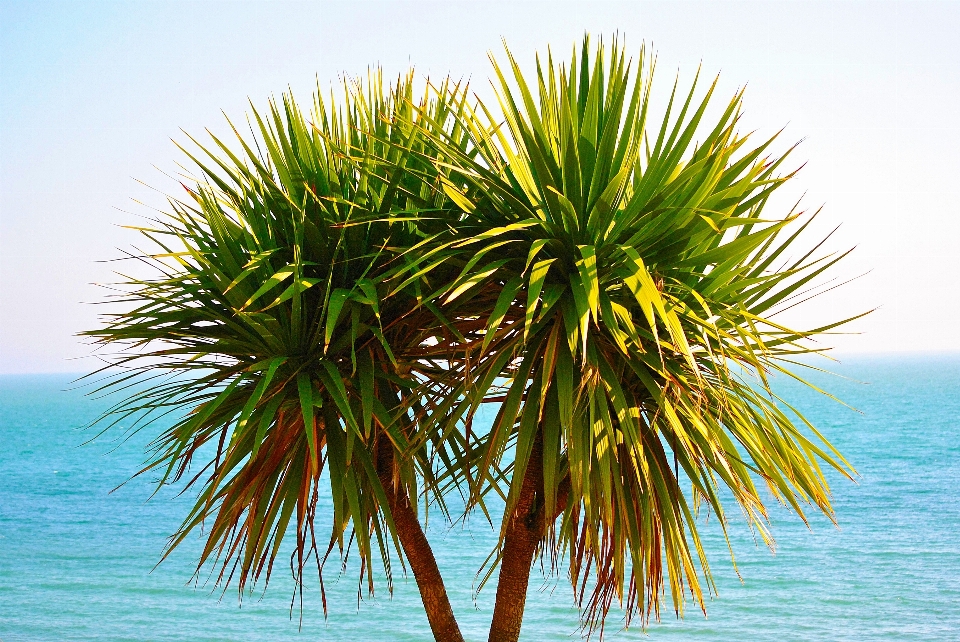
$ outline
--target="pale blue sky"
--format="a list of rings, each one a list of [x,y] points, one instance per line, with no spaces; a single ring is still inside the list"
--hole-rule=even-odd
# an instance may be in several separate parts
[[[688,80],[701,60],[709,76],[721,71],[721,97],[747,83],[745,127],[769,134],[788,123],[783,144],[805,139],[795,158],[808,163],[790,189],[805,193],[808,208],[824,204],[821,229],[844,223],[831,247],[859,246],[843,273],[873,272],[788,319],[800,324],[879,306],[878,312],[854,327],[865,334],[835,338],[840,351],[960,350],[960,293],[955,266],[960,253],[960,138],[957,111],[960,100],[960,5],[956,2],[456,2],[441,2],[0,2],[0,372],[79,371],[95,366],[75,332],[96,325],[96,301],[104,296],[92,283],[109,281],[114,265],[98,263],[137,241],[135,233],[120,229],[145,211],[130,199],[160,202],[134,178],[164,188],[162,170],[175,172],[180,155],[169,139],[224,126],[221,111],[242,118],[248,96],[257,104],[290,86],[306,102],[318,77],[324,88],[342,72],[357,74],[378,63],[394,74],[412,63],[424,74],[469,76],[481,87],[490,73],[485,51],[499,51],[502,36],[525,64],[548,45],[566,51],[587,30],[597,35],[624,34],[630,47],[652,42],[659,56],[657,86],[666,91],[677,71]]]

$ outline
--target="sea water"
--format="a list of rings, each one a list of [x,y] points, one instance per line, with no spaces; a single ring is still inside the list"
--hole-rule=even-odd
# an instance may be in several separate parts
[[[330,616],[324,618],[315,577],[305,588],[302,612],[298,601],[291,610],[294,587],[282,553],[268,589],[239,597],[233,589],[223,593],[192,573],[200,542],[195,538],[157,567],[165,541],[188,511],[191,497],[164,490],[148,501],[154,489],[148,477],[130,479],[143,461],[149,431],[119,442],[114,432],[83,446],[94,434],[80,429],[103,405],[71,387],[69,376],[0,376],[0,641],[27,640],[375,640],[382,642],[431,639],[414,581],[398,572],[392,597],[382,582],[374,598],[359,584],[356,564],[328,563],[325,574]],[[622,630],[622,613],[610,613],[606,640],[958,640],[960,631],[960,356],[853,357],[831,367],[844,378],[817,374],[814,378],[857,411],[780,378],[775,384],[844,453],[860,474],[855,484],[830,474],[838,528],[822,516],[812,515],[809,528],[785,508],[770,507],[776,554],[760,543],[741,521],[731,520],[732,544],[741,577],[734,572],[714,520],[702,526],[719,593],[707,602],[707,618],[691,603],[681,621],[667,608],[658,623]],[[428,532],[466,639],[483,640],[492,613],[493,581],[476,596],[477,573],[496,540],[494,530],[481,518],[450,526],[433,513]],[[522,640],[578,640],[578,616],[566,578],[544,578],[533,572]]]

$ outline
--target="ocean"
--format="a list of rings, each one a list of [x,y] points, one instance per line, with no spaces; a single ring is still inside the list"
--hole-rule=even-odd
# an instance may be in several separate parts
[[[383,586],[373,599],[359,588],[355,564],[329,563],[325,575],[330,612],[324,619],[316,581],[306,586],[302,612],[290,604],[294,587],[284,563],[279,561],[269,587],[239,600],[236,591],[221,592],[192,576],[199,543],[195,538],[158,566],[163,545],[185,514],[190,500],[167,488],[152,498],[151,480],[138,477],[111,493],[139,469],[150,434],[140,433],[123,442],[110,433],[86,446],[92,432],[80,430],[103,406],[72,387],[67,375],[0,376],[0,641],[67,640],[231,640],[374,640],[381,642],[431,639],[413,579],[398,577],[391,597]],[[735,573],[714,521],[703,526],[719,593],[707,602],[707,618],[690,603],[682,621],[666,610],[660,622],[623,631],[622,614],[611,613],[606,631],[607,640],[958,640],[960,632],[960,356],[852,356],[829,366],[842,377],[818,374],[812,377],[856,410],[782,380],[775,384],[848,458],[861,475],[855,483],[831,476],[838,526],[814,514],[808,527],[784,508],[770,507],[776,554],[758,541],[731,509],[733,545],[741,578]],[[465,524],[447,525],[435,513],[428,530],[466,639],[485,640],[495,589],[491,584],[475,597],[476,574],[496,538],[490,526],[476,516]],[[534,571],[522,640],[578,640],[578,616],[566,578],[544,578]]]

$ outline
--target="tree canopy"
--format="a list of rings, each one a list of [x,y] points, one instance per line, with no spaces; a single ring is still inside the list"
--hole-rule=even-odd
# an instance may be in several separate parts
[[[525,75],[508,50],[504,67],[494,59],[496,105],[479,100],[466,84],[447,79],[416,92],[413,71],[387,86],[378,71],[345,84],[339,101],[318,91],[306,116],[291,95],[251,113],[249,133],[184,149],[198,171],[151,226],[138,228],[157,249],[129,256],[149,264],[153,277],[127,278],[103,327],[85,333],[97,343],[125,348],[104,367],[104,388],[124,395],[102,421],[107,425],[134,417],[140,428],[173,417],[157,436],[145,471],[158,470],[162,483],[184,482],[198,499],[168,549],[205,523],[201,565],[215,564],[215,582],[243,589],[270,575],[285,535],[293,536],[294,573],[355,547],[369,591],[373,592],[376,563],[390,584],[394,561],[411,565],[436,639],[462,640],[420,521],[426,504],[450,516],[446,498],[456,492],[467,510],[489,514],[487,498],[499,494],[506,505],[484,581],[500,570],[490,640],[517,640],[532,562],[540,555],[556,570],[566,568],[588,633],[600,626],[615,603],[645,620],[658,616],[665,594],[678,615],[688,597],[701,606],[712,582],[696,515],[710,510],[726,535],[728,522],[721,496],[727,492],[751,525],[769,542],[762,487],[803,517],[806,504],[832,517],[824,465],[850,477],[853,469],[832,446],[770,387],[770,372],[794,377],[798,358],[825,350],[810,341],[848,321],[798,331],[778,323],[776,313],[802,301],[844,255],[818,254],[821,245],[797,242],[814,216],[800,211],[770,212],[770,196],[795,175],[771,138],[757,142],[737,129],[744,94],[738,91],[712,120],[705,120],[717,84],[673,91],[663,115],[652,117],[653,58],[644,48],[631,60],[618,42],[592,47],[587,37],[566,64],[538,57],[534,75]],[[318,535],[315,522],[320,492],[333,498],[332,530]],[[491,426],[474,426],[481,406],[497,409]]]

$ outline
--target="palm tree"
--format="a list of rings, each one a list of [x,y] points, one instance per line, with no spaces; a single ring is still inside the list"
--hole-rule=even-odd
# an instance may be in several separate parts
[[[140,231],[159,249],[130,257],[153,265],[153,278],[126,277],[119,300],[125,307],[88,335],[101,344],[128,347],[106,365],[104,388],[127,395],[107,413],[113,424],[135,417],[135,430],[172,415],[173,425],[159,434],[144,472],[159,470],[161,483],[182,481],[199,496],[166,553],[204,522],[209,525],[198,567],[214,564],[216,583],[244,590],[270,575],[285,532],[296,531],[292,567],[299,580],[312,557],[320,569],[335,547],[343,556],[355,542],[368,590],[374,591],[374,562],[384,566],[389,589],[394,558],[411,565],[436,640],[463,640],[417,510],[426,501],[450,516],[444,498],[452,491],[489,516],[484,499],[494,492],[506,501],[498,544],[483,582],[500,568],[490,641],[518,640],[532,563],[540,555],[556,571],[565,559],[587,633],[602,627],[614,600],[645,621],[658,614],[667,587],[678,615],[688,594],[699,605],[712,582],[695,520],[703,505],[728,528],[719,492],[725,487],[763,537],[770,541],[756,477],[802,516],[805,502],[832,516],[822,462],[849,477],[851,466],[802,418],[799,428],[768,384],[768,372],[788,373],[797,356],[819,351],[808,340],[843,323],[801,332],[776,323],[774,314],[797,301],[841,256],[786,258],[812,216],[763,213],[771,194],[794,174],[778,174],[787,156],[770,154],[773,139],[754,145],[736,130],[743,94],[738,92],[708,129],[702,121],[715,86],[694,102],[696,82],[675,107],[676,89],[659,127],[647,131],[653,64],[643,50],[634,69],[615,41],[609,54],[586,41],[567,66],[538,60],[534,90],[508,52],[508,74],[494,62],[499,109],[472,101],[467,87],[446,81],[414,100],[411,74],[386,89],[376,72],[363,84],[347,84],[340,107],[317,96],[308,119],[287,95],[230,145],[218,140],[189,156],[201,171],[165,214]],[[321,491],[333,497],[334,520],[328,543],[318,542],[313,520]],[[497,415],[489,431],[474,430],[474,415],[483,404],[496,404]]]
[[[545,555],[554,568],[563,558],[588,631],[601,626],[614,600],[626,604],[627,617],[658,615],[666,580],[674,610],[681,615],[686,594],[704,606],[698,565],[709,588],[713,583],[695,522],[698,504],[714,512],[726,536],[727,522],[719,491],[724,487],[767,542],[766,510],[753,476],[802,517],[805,502],[831,516],[829,488],[818,461],[848,476],[853,469],[808,423],[813,438],[797,428],[768,384],[768,372],[791,374],[786,366],[812,351],[808,340],[845,322],[805,331],[790,330],[773,319],[843,256],[786,258],[805,225],[799,212],[769,216],[764,209],[772,193],[794,174],[777,175],[787,156],[769,153],[773,138],[756,145],[736,131],[743,93],[739,91],[705,132],[702,121],[716,82],[695,102],[696,80],[684,97],[673,94],[658,128],[647,131],[653,61],[641,50],[635,74],[615,40],[608,57],[586,40],[567,66],[538,60],[534,88],[508,51],[508,73],[494,61],[500,110],[479,106],[462,120],[476,152],[459,154],[460,140],[445,146],[444,153],[454,158],[445,187],[466,214],[450,249],[469,248],[475,267],[460,278],[477,289],[501,292],[496,309],[461,307],[466,317],[487,319],[484,337],[474,354],[475,401],[496,386],[503,402],[482,447],[484,452],[474,482],[474,498],[494,479],[511,448],[514,457],[498,552],[499,578],[490,642],[518,640],[533,556]],[[504,310],[520,321],[504,323]]]
[[[203,174],[187,188],[188,200],[170,199],[170,212],[140,230],[159,250],[130,257],[150,263],[157,277],[126,279],[120,299],[128,308],[109,317],[104,327],[85,333],[101,344],[131,348],[110,361],[105,389],[133,393],[106,413],[115,423],[134,416],[136,430],[174,412],[180,415],[153,443],[152,459],[141,472],[160,470],[160,484],[186,479],[186,488],[197,487],[198,500],[169,545],[167,554],[201,524],[209,524],[197,571],[208,561],[220,567],[215,581],[225,586],[235,579],[240,594],[262,575],[268,581],[283,537],[294,519],[296,540],[293,566],[298,581],[312,555],[320,568],[335,545],[342,555],[354,543],[369,590],[374,591],[374,556],[379,556],[391,591],[391,545],[410,562],[436,639],[462,640],[435,560],[416,514],[420,496],[438,489],[433,474],[435,457],[454,467],[462,465],[457,433],[442,435],[422,431],[411,418],[427,412],[425,395],[413,394],[436,366],[423,345],[443,346],[446,332],[436,307],[420,304],[425,277],[396,286],[415,266],[416,249],[446,230],[447,199],[429,183],[435,166],[418,160],[418,140],[427,120],[444,122],[448,103],[425,97],[418,105],[413,102],[411,75],[386,90],[377,72],[364,85],[345,83],[345,100],[339,109],[317,96],[309,120],[288,95],[264,117],[254,110],[256,133],[247,141],[235,128],[237,152],[214,136],[214,147],[189,155]],[[326,549],[317,540],[314,523],[323,470],[327,467],[334,526]],[[187,476],[201,447],[216,443],[215,457]],[[392,175],[369,171],[389,159],[398,168]]]

